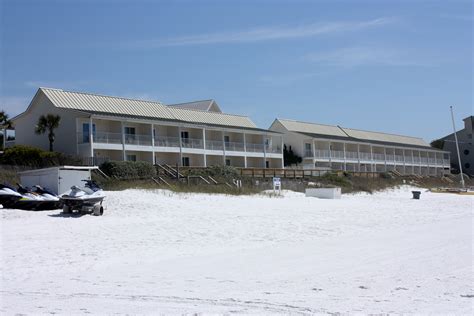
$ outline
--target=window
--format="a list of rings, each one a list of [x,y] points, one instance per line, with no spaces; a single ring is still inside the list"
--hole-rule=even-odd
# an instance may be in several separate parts
[[[187,131],[182,131],[181,134],[181,138],[184,139],[188,139],[189,137],[189,132]]]
[[[83,123],[82,128],[82,142],[85,143],[89,143],[89,123]],[[94,124],[92,126],[93,132],[93,136],[95,139],[96,133],[96,125]]]
[[[132,154],[127,154],[126,156],[126,160],[129,161],[137,161],[137,159],[136,155]]]
[[[470,167],[470,163],[465,163],[464,167],[467,169],[471,168]]]
[[[190,162],[189,157],[182,157],[182,166],[190,166]]]
[[[226,159],[225,162],[226,166],[231,166],[231,160],[230,159]]]
[[[470,151],[467,149],[464,150],[464,155],[469,155]]]
[[[311,143],[305,143],[305,150],[307,151],[311,151]]]
[[[124,127],[124,133],[127,135],[135,135],[136,130],[135,127]]]
[[[224,137],[224,141],[226,145],[230,143],[230,136],[226,135]]]
[[[270,168],[270,163],[267,159],[267,161],[265,161],[265,168]]]

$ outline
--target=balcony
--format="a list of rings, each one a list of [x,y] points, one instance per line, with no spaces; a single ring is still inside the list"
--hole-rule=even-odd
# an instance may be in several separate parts
[[[125,144],[141,146],[152,146],[152,137],[148,135],[125,134],[124,134]]]
[[[259,144],[247,143],[246,146],[246,151],[249,152],[264,152],[264,146],[263,144]]]
[[[228,151],[245,151],[245,148],[244,143],[234,142],[225,142],[225,150]]]
[[[210,140],[206,140],[206,149],[209,150],[213,150],[222,151],[224,147],[224,145],[223,141]]]
[[[181,138],[182,147],[184,148],[203,149],[203,140],[201,139]]]
[[[156,147],[180,147],[180,141],[179,137],[160,136],[156,136],[154,142]]]

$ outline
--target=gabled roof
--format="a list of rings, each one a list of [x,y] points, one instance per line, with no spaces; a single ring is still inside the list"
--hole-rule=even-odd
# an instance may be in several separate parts
[[[55,107],[79,111],[91,114],[99,114],[113,116],[142,118],[170,120],[177,121],[216,126],[223,126],[239,128],[257,129],[261,131],[249,117],[222,113],[221,112],[197,110],[182,108],[174,106],[166,106],[159,102],[132,99],[79,92],[74,92],[48,88],[39,88],[51,101]]]
[[[165,119],[174,119],[168,108],[159,102],[147,101],[93,94],[80,92],[71,92],[58,89],[44,88],[39,88],[50,100],[55,107],[82,111],[90,113],[109,113],[130,116],[136,116]]]
[[[328,138],[333,137],[337,139],[344,139],[362,141],[366,142],[387,143],[409,146],[426,147],[431,147],[423,139],[415,137],[392,134],[354,129],[337,126],[311,123],[285,119],[276,119],[289,131],[304,134],[312,137],[316,137],[320,136]]]
[[[217,112],[222,113],[222,111],[215,100],[211,99],[209,100],[205,100],[189,102],[185,103],[173,104],[168,105],[168,106],[173,107],[204,111],[211,112]]]

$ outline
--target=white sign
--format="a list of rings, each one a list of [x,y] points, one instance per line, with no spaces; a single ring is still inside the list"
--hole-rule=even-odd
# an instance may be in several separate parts
[[[281,192],[281,180],[280,178],[274,177],[273,180],[273,188],[274,194],[276,190],[278,190],[280,194]]]

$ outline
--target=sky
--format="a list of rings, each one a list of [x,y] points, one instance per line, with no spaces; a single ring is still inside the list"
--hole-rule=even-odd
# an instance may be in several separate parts
[[[452,132],[449,106],[454,106],[457,128],[463,127],[461,119],[473,114],[473,1],[398,0],[394,1],[282,1],[256,1],[46,0],[0,0],[0,107],[11,116],[24,112],[39,86],[158,101],[169,104],[214,98],[224,112],[249,116],[259,127],[268,128],[276,117],[420,137],[429,142]]]

